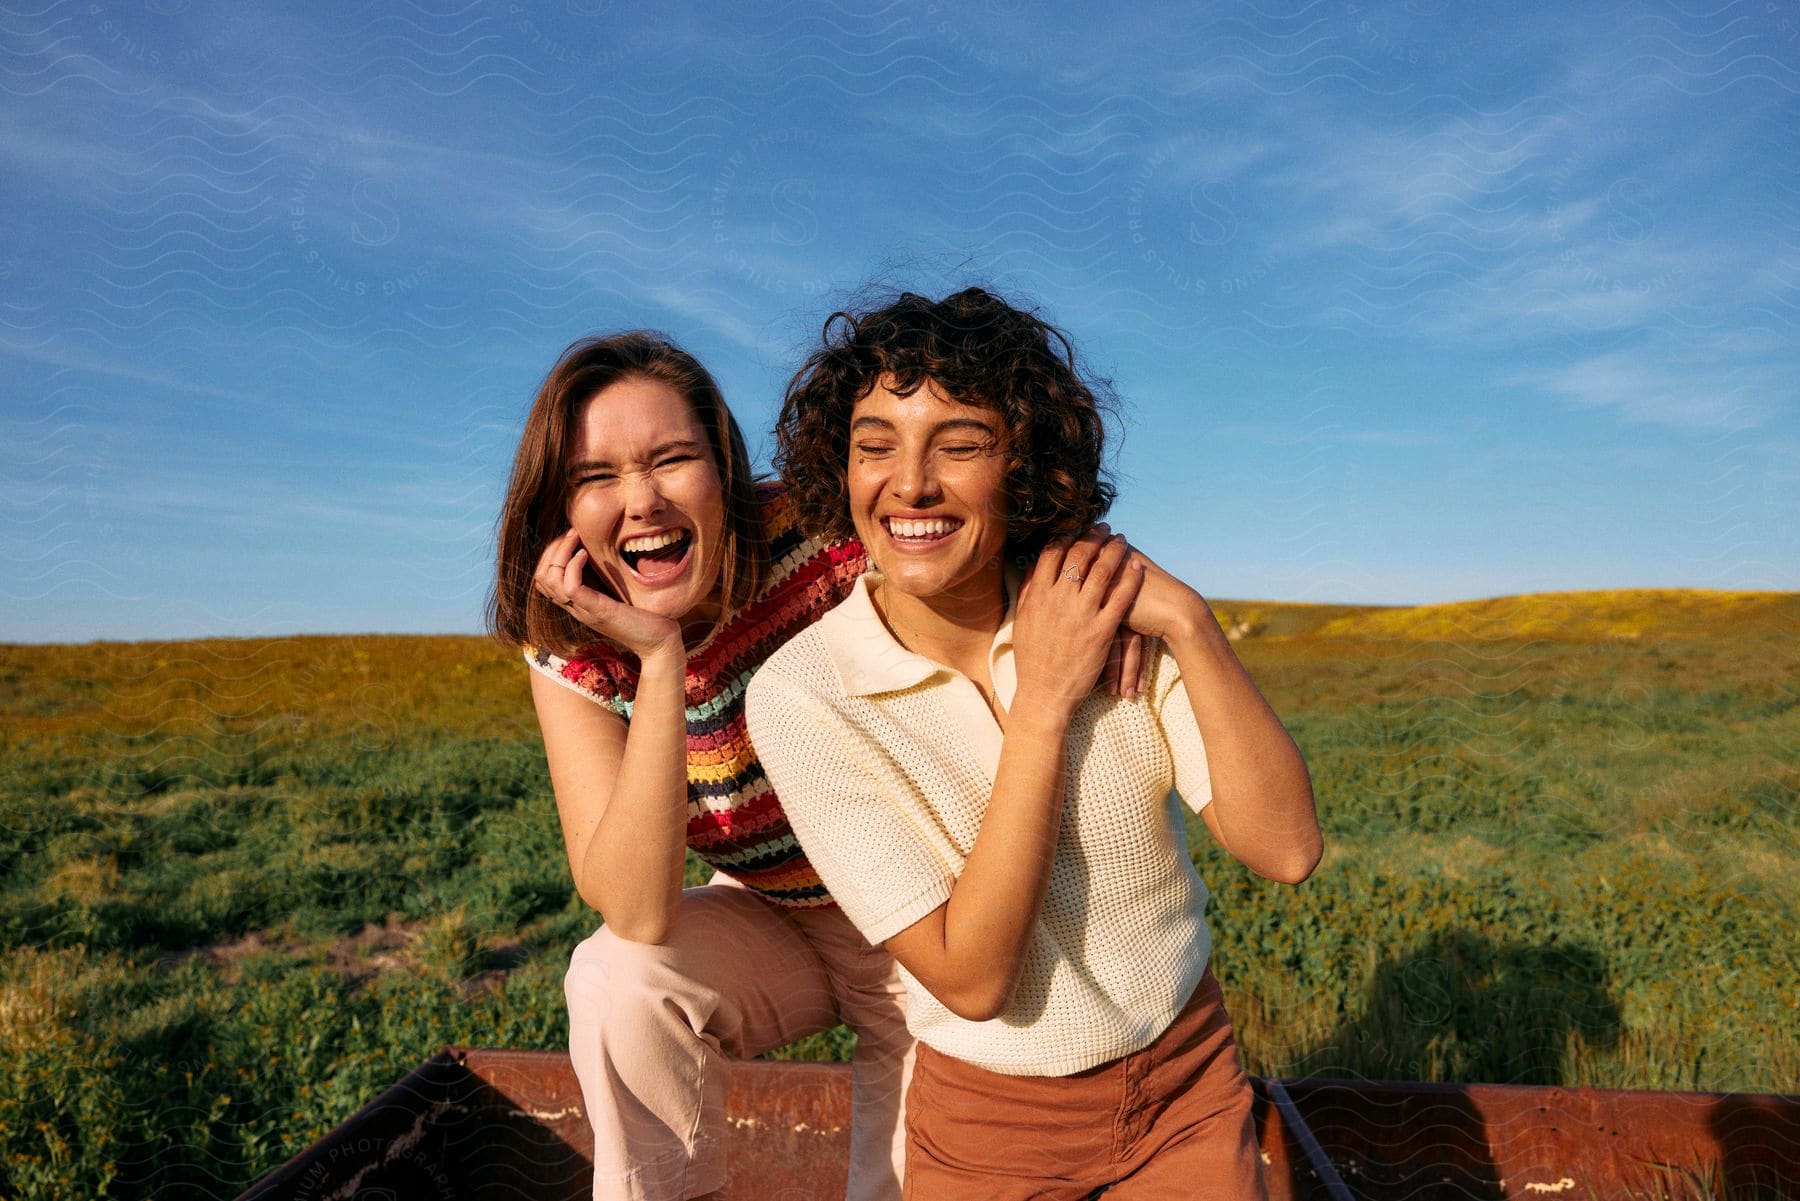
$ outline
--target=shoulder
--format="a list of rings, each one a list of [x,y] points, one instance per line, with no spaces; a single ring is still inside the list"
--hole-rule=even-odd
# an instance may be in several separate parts
[[[804,727],[816,731],[821,724],[836,727],[850,722],[845,713],[852,705],[843,670],[843,646],[847,628],[854,626],[855,597],[822,607],[817,619],[794,631],[786,641],[772,650],[750,681],[746,693],[746,713],[753,728],[752,739],[760,738],[754,727],[762,728],[786,740]]]
[[[1174,655],[1163,639],[1149,639],[1145,648],[1148,684],[1146,692],[1159,712],[1169,700],[1181,680],[1180,668]]]
[[[603,648],[595,648],[578,656],[563,658],[543,649],[526,645],[521,648],[526,663],[538,674],[610,708],[622,699],[619,669],[623,664]]]
[[[800,527],[794,506],[784,485],[775,480],[757,484],[755,491],[772,558],[771,588],[800,576],[823,584],[823,594],[838,599],[868,566],[867,556],[860,542],[854,538],[829,541],[811,537]]]
[[[822,621],[802,629],[770,654],[752,678],[747,689],[747,705],[757,708],[759,699],[805,700],[817,705],[831,706],[842,700],[843,690],[834,670],[825,631],[821,629]]]
[[[784,485],[778,481],[763,481],[754,485],[753,492],[765,538],[772,544],[783,539],[790,541],[803,540],[795,515],[794,506]]]
[[[745,725],[751,741],[786,814],[804,844],[803,827],[815,831],[824,814],[845,807],[869,777],[871,761],[866,716],[843,686],[828,641],[817,624],[801,631],[769,657],[751,679],[745,691]]]
[[[748,683],[744,697],[745,728],[790,823],[799,831],[816,812],[826,780],[858,756],[850,752],[857,740],[855,724],[844,711],[844,696],[817,626],[806,628],[769,657]]]

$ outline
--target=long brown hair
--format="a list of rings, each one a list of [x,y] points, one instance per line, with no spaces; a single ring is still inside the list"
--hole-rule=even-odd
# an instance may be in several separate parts
[[[567,528],[568,467],[577,425],[588,402],[607,387],[625,378],[642,377],[666,383],[682,395],[706,433],[723,492],[724,524],[721,553],[721,593],[727,614],[743,607],[760,590],[769,570],[768,550],[744,438],[713,376],[692,356],[655,331],[638,330],[580,339],[565,351],[543,381],[528,413],[497,526],[497,571],[487,610],[489,632],[510,645],[528,645],[566,656],[602,642],[599,634],[534,590],[531,581],[545,546]]]

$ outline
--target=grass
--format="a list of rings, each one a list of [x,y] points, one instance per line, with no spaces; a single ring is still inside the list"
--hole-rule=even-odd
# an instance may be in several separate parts
[[[566,1033],[559,980],[569,951],[595,920],[573,896],[521,665],[481,639],[304,638],[0,649],[0,1198],[231,1195],[321,1134],[444,1043],[558,1048]],[[1317,876],[1298,890],[1259,882],[1225,858],[1194,822],[1189,843],[1212,892],[1217,967],[1255,1072],[1713,1090],[1800,1091],[1800,973],[1794,938],[1800,692],[1794,684],[1800,596],[1609,592],[1402,609],[1218,602],[1220,620],[1309,759],[1330,850]],[[838,1029],[781,1052],[786,1057],[843,1058],[851,1039]]]

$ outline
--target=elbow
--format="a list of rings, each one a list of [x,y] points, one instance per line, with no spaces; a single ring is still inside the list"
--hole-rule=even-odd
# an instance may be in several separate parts
[[[616,936],[624,941],[645,945],[659,945],[667,941],[670,931],[666,923],[636,922],[616,922],[608,921],[604,924]]]
[[[966,1021],[981,1022],[992,1020],[1004,1014],[1010,1008],[1016,984],[1016,972],[1002,975],[982,975],[977,978],[953,984],[942,980],[927,985],[929,991],[950,1013]]]
[[[602,922],[612,935],[626,942],[648,945],[659,945],[667,941],[672,933],[672,923],[669,916],[645,913],[606,912],[595,898],[581,892],[582,900],[600,915]]]
[[[1011,987],[1003,991],[992,988],[963,990],[938,998],[951,1013],[964,1020],[974,1022],[985,1022],[1000,1017],[1011,1007]]]
[[[1308,842],[1273,860],[1258,871],[1259,875],[1276,882],[1289,885],[1297,885],[1308,879],[1316,869],[1323,856],[1323,840],[1316,832]]]

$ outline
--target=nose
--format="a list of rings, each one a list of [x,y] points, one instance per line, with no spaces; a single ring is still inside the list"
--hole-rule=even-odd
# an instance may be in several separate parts
[[[900,454],[892,479],[891,488],[896,499],[911,507],[925,507],[939,500],[938,485],[930,453]]]
[[[666,506],[653,472],[644,471],[624,474],[621,478],[622,503],[625,516],[635,520],[651,519],[661,513]]]

